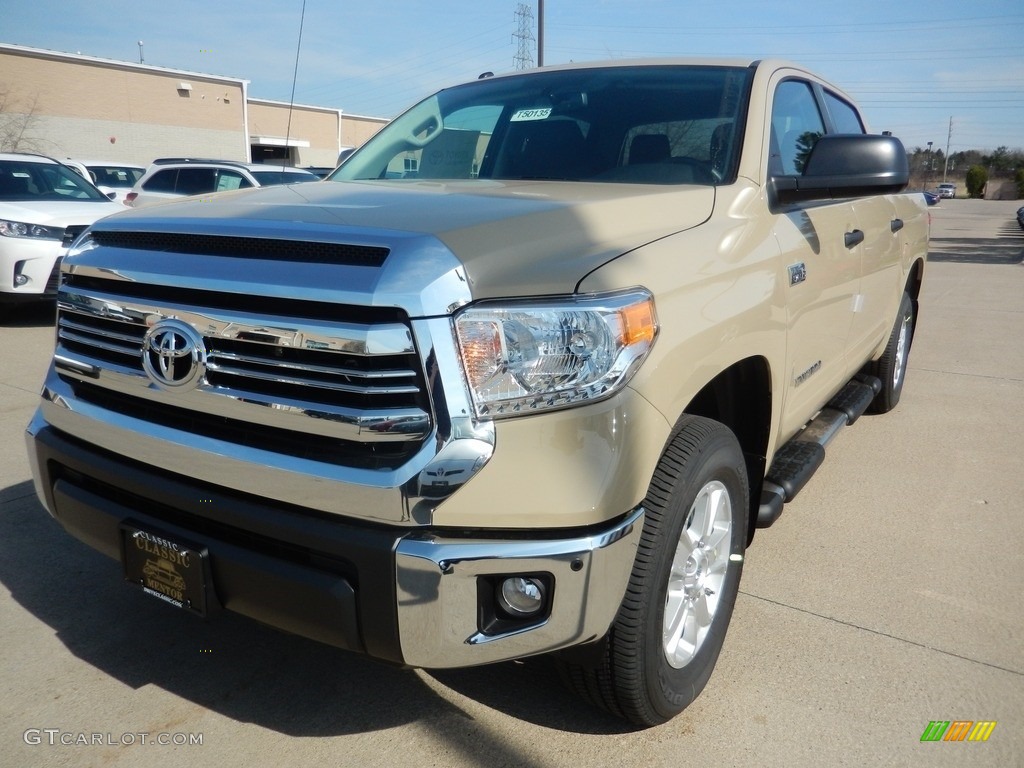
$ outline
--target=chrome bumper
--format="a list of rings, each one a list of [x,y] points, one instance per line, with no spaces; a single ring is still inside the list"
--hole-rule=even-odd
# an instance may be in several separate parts
[[[396,567],[399,637],[404,661],[411,666],[426,668],[456,668],[503,661],[557,650],[602,638],[614,619],[626,589],[643,525],[644,509],[638,506],[623,521],[600,533],[568,539],[504,541],[447,539],[440,536],[407,536],[399,542],[396,552]],[[542,572],[552,575],[554,586],[550,613],[544,622],[499,634],[484,634],[479,628],[479,578]]]
[[[158,473],[60,433],[36,414],[26,435],[37,494],[45,507],[71,534],[115,560],[121,559],[121,524],[125,522],[173,535],[207,548],[216,585],[215,596],[221,606],[281,629],[397,664],[428,668],[458,668],[526,657],[597,640],[606,633],[621,604],[637,550],[645,513],[640,506],[614,522],[560,539],[535,528],[531,536],[453,538],[442,529],[401,531],[312,515],[193,482],[190,478]],[[541,620],[488,622],[488,587],[514,575],[540,576],[547,582],[549,598]]]

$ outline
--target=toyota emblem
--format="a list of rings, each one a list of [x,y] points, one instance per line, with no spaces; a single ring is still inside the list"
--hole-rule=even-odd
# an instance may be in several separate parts
[[[191,325],[175,319],[162,319],[152,326],[143,339],[142,358],[143,366],[150,379],[160,387],[178,390],[195,387],[206,373],[206,352],[203,339]]]

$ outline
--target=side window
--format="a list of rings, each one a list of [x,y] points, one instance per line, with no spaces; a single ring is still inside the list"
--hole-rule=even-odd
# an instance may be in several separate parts
[[[234,190],[242,188],[251,187],[252,185],[244,176],[236,171],[230,170],[219,170],[215,191],[223,191]]]
[[[809,83],[797,80],[786,80],[779,84],[775,93],[772,110],[770,174],[797,175],[802,173],[806,161],[817,140],[825,133],[825,125]]]
[[[171,193],[175,192],[176,186],[177,169],[167,169],[157,172],[148,179],[144,185],[145,191],[156,192]]]
[[[215,168],[180,168],[178,174],[178,178],[176,190],[179,194],[190,195],[204,194],[213,191],[215,187]]]
[[[865,132],[864,127],[855,108],[847,102],[829,91],[825,91],[825,101],[837,133],[848,134],[861,134]]]

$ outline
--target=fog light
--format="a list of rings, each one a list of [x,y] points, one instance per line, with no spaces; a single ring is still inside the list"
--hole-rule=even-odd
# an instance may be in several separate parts
[[[540,580],[528,577],[512,577],[506,579],[502,582],[499,595],[501,607],[511,615],[526,617],[538,613],[544,605],[544,585]]]
[[[14,286],[18,287],[26,285],[30,280],[29,276],[22,274],[17,274],[14,278]]]

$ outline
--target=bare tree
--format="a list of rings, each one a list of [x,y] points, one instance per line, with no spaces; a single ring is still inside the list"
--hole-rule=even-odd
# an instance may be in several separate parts
[[[26,110],[12,95],[8,88],[0,88],[0,152],[43,152],[42,142],[32,136],[33,130],[39,122],[37,115],[38,94],[34,95]]]

